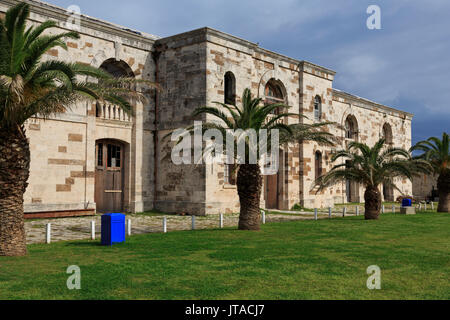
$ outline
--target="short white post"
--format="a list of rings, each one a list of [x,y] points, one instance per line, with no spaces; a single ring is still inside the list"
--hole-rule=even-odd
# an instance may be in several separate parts
[[[167,217],[164,217],[163,220],[163,233],[167,233]]]
[[[431,202],[431,206],[433,211],[434,211],[434,202]]]
[[[219,227],[222,229],[224,226],[224,216],[221,212],[220,216],[220,220]]]
[[[382,214],[385,214],[385,206],[383,203],[382,208]]]
[[[396,213],[396,209],[394,204],[392,207],[393,214],[394,213],[395,214]]]
[[[314,219],[317,220],[318,220],[318,209],[316,209],[318,208],[314,209]]]
[[[357,206],[356,209],[356,216],[359,216],[359,206]]]
[[[266,224],[266,215],[265,211],[262,211],[262,224]]]
[[[343,216],[344,218],[347,213],[347,207],[344,207],[343,210]]]
[[[332,207],[329,207],[329,211],[328,209],[329,213],[328,211],[329,215],[330,220],[332,217]]]
[[[95,221],[91,221],[91,240],[95,240],[96,236],[96,228]]]
[[[131,224],[131,219],[128,219],[127,228],[128,237],[129,236],[131,236],[131,228],[132,222]]]
[[[419,209],[421,212],[422,208],[422,203],[419,203]]]
[[[196,228],[196,216],[194,215],[192,215],[192,230],[195,230]]]
[[[51,243],[51,223],[48,223],[46,226],[46,243],[49,244]]]
[[[424,204],[425,211],[427,211],[427,203]]]

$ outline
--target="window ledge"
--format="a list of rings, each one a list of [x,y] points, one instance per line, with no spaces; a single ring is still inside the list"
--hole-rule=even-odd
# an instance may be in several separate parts
[[[228,184],[224,184],[223,187],[223,189],[232,190],[238,189],[237,188],[237,186],[235,185]]]

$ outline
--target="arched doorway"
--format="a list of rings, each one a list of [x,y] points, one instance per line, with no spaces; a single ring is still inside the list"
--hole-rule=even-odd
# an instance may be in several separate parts
[[[283,187],[283,181],[282,176],[284,164],[284,153],[282,149],[279,150],[278,169],[278,173],[274,175],[269,175],[265,177],[265,200],[267,209],[281,209],[283,197],[282,193]],[[264,103],[267,105],[271,104],[280,103],[286,104],[285,90],[281,82],[274,79],[270,79],[266,85],[265,90],[265,96]],[[273,112],[275,114],[279,114],[281,110],[278,109]],[[272,162],[275,159],[271,159]]]
[[[123,211],[124,205],[125,159],[125,145],[117,140],[98,140],[96,143],[96,157],[95,186],[95,201],[97,205],[97,212],[102,213],[119,213]]]

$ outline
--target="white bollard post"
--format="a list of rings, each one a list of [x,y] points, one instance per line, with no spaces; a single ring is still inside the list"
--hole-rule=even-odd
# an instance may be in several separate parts
[[[46,226],[46,243],[49,244],[51,243],[51,223],[48,223]]]
[[[356,209],[356,216],[359,216],[359,206],[357,206]]]
[[[425,211],[427,211],[427,203],[424,204]]]
[[[434,211],[434,202],[431,202],[431,206],[433,211]]]
[[[131,228],[132,222],[131,224],[131,219],[128,219],[127,228],[128,237],[129,236],[131,236]]]
[[[422,203],[419,203],[419,211],[423,210],[422,209]]]
[[[383,203],[382,208],[382,214],[385,214],[385,206]]]
[[[192,215],[192,230],[195,230],[196,228],[196,216],[194,215]]]
[[[167,217],[164,217],[163,220],[163,233],[167,233]]]
[[[219,227],[222,229],[224,226],[224,216],[221,212],[220,216],[220,220]]]
[[[333,218],[332,217],[332,209],[333,208],[329,207],[329,213],[328,211],[329,215],[329,219]]]
[[[317,220],[318,220],[318,209],[316,209],[318,208],[314,209],[314,219]]]
[[[345,217],[347,213],[347,207],[344,207],[343,210],[343,217]]]
[[[395,214],[396,213],[396,209],[394,204],[392,207],[393,214],[394,213]]]
[[[265,211],[262,211],[262,224],[266,224],[266,215]]]
[[[96,232],[95,229],[96,231],[95,221],[91,221],[91,240],[95,240],[96,236]]]

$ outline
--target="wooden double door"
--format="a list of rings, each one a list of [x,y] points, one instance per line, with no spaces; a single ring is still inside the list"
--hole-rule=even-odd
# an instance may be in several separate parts
[[[124,145],[118,142],[109,140],[101,140],[96,143],[96,161],[95,184],[95,200],[97,207],[97,212],[102,213],[119,213],[123,211],[124,191]]]

